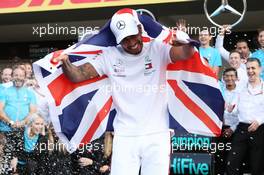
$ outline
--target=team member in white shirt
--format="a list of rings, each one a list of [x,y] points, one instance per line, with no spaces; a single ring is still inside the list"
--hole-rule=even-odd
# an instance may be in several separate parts
[[[235,50],[233,51],[231,51],[229,57],[228,61],[231,67],[235,69],[236,69],[237,73],[237,79],[236,83],[237,87],[235,87],[239,90],[241,90],[245,86],[248,81],[248,78],[245,66],[245,64],[243,64],[241,60],[241,56],[239,52]]]
[[[223,121],[222,133],[221,137],[217,138],[218,142],[219,143],[223,143],[226,145],[231,144],[232,137],[238,123],[238,118],[236,110],[237,107],[238,91],[237,87],[236,82],[238,78],[236,69],[232,68],[228,68],[223,71],[223,78],[225,86],[224,88],[223,86],[222,94],[224,98],[225,102],[224,120]],[[225,149],[223,150],[218,150],[218,151],[215,155],[215,162],[216,160],[215,169],[215,174],[221,174],[224,172],[224,168],[222,167],[226,167],[226,161],[229,151]]]
[[[242,166],[242,162],[248,150],[250,155],[248,156],[251,168],[251,175],[257,175],[262,174],[263,159],[264,131],[264,107],[264,97],[263,82],[260,77],[261,69],[261,65],[259,60],[255,58],[250,58],[246,64],[247,72],[249,79],[246,87],[240,92],[238,100],[238,115],[239,123],[233,137],[232,148],[228,156],[228,160],[227,169],[228,174],[233,175],[240,174],[240,170]]]
[[[131,13],[136,14],[133,10],[126,9],[127,13],[122,13],[118,12],[112,17],[110,27],[119,45],[116,47],[110,47],[104,50],[102,54],[90,62],[78,67],[75,66],[69,62],[68,56],[65,55],[57,58],[63,62],[64,73],[74,82],[78,82],[105,74],[109,77],[112,87],[112,92],[113,102],[116,107],[117,113],[114,122],[114,131],[113,150],[111,168],[111,175],[138,175],[141,166],[141,173],[145,175],[163,175],[168,174],[170,157],[170,136],[168,126],[168,116],[166,102],[166,92],[164,88],[166,83],[166,68],[168,63],[187,58],[193,54],[194,50],[192,46],[188,44],[184,44],[178,47],[169,45],[155,40],[143,44],[142,35],[142,26]],[[176,39],[172,43],[176,45]]]
[[[226,87],[225,85],[223,96],[225,101],[224,122],[224,124],[225,128],[223,130],[223,136],[226,137],[230,137],[233,133],[235,130],[238,123],[238,118],[236,110],[237,107],[238,97],[239,92],[236,86],[237,77],[237,73],[236,69],[232,68],[228,68],[224,70],[223,74],[223,78],[225,82]]]

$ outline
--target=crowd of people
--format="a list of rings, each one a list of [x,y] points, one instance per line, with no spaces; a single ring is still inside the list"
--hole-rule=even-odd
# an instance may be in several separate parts
[[[49,117],[48,104],[33,74],[31,63],[20,63],[10,67],[6,67],[1,70],[0,101],[0,174],[69,174],[106,175],[110,173],[110,154],[105,155],[104,144],[104,135],[91,143],[98,146],[83,150],[78,150],[71,154],[67,153],[54,131]],[[223,26],[221,33],[217,36],[215,46],[211,46],[210,42],[212,38],[208,30],[201,31],[199,37],[201,45],[199,49],[200,54],[208,63],[212,69],[219,77],[219,82],[225,102],[224,120],[221,138],[226,142],[230,142],[232,147],[230,151],[226,152],[217,162],[222,166],[215,169],[217,174],[222,174],[226,173],[232,175],[241,173],[246,158],[250,166],[250,172],[254,175],[259,175],[263,172],[264,142],[264,85],[263,81],[264,75],[264,70],[262,66],[264,63],[264,28],[258,31],[259,50],[251,52],[249,47],[247,41],[242,39],[237,41],[235,50],[227,51],[224,47],[224,43],[225,33],[229,26]],[[221,71],[222,60],[226,60],[229,65]],[[54,147],[54,144],[59,144],[59,147]],[[46,145],[45,149],[40,147]]]
[[[104,136],[92,142],[91,146],[82,148],[71,154],[67,153],[66,149],[55,134],[49,115],[48,104],[45,98],[45,94],[42,93],[34,76],[32,70],[32,65],[29,63],[20,63],[10,67],[6,67],[1,70],[1,78],[2,82],[0,86],[0,174],[17,174],[21,175],[36,174],[64,174],[105,175],[109,174],[110,157],[104,155]]]
[[[222,31],[216,38],[215,48],[209,47],[210,35],[208,32],[204,32],[200,37],[201,43],[200,51],[202,49],[201,55],[208,59],[208,63],[217,74],[221,63],[221,57],[229,63],[228,67],[223,70],[222,76],[219,77],[222,92],[225,102],[224,120],[223,124],[222,133],[220,140],[222,141],[231,143],[231,150],[223,153],[219,153],[218,158],[216,155],[216,173],[221,174],[225,172],[231,175],[238,174],[242,174],[242,171],[246,169],[245,166],[247,162],[251,175],[263,174],[263,168],[262,166],[264,151],[263,147],[264,143],[264,110],[263,106],[264,102],[263,77],[264,76],[262,66],[264,62],[264,29],[259,29],[257,37],[260,49],[251,53],[246,40],[241,39],[236,42],[236,50],[228,51],[223,47],[225,32],[228,28],[228,26],[223,26]],[[208,52],[204,53],[204,48]]]

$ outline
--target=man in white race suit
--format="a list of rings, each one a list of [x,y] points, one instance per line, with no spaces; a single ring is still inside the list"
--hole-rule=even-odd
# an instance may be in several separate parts
[[[113,102],[116,108],[117,112],[113,125],[114,129],[113,152],[112,156],[111,171],[111,175],[138,175],[141,166],[141,173],[145,175],[165,175],[169,173],[170,151],[170,137],[168,119],[167,102],[165,86],[166,86],[166,68],[169,63],[182,59],[186,59],[194,54],[194,49],[188,41],[189,38],[187,34],[181,31],[177,31],[174,38],[171,42],[172,45],[157,41],[154,39],[143,43],[142,32],[142,25],[138,20],[136,11],[131,9],[121,9],[113,15],[110,25],[111,30],[115,36],[118,45],[115,47],[108,47],[95,59],[78,67],[70,63],[69,59],[67,55],[63,55],[57,58],[62,64],[63,70],[70,80],[74,82],[78,82],[103,75],[107,75],[109,77],[112,89]],[[182,45],[178,46],[178,39],[182,36],[186,36],[180,41]]]

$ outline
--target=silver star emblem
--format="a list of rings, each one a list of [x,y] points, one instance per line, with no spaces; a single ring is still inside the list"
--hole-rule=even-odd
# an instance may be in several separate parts
[[[218,7],[210,16],[210,17],[214,17],[219,15],[223,12],[230,12],[238,16],[242,16],[242,14],[228,4],[228,0],[222,0],[221,6]]]
[[[210,15],[208,14],[207,7],[207,0],[205,0],[204,3],[204,10],[207,17],[210,22],[219,27],[222,26],[216,23],[212,20],[212,17],[215,17],[220,15],[224,12],[226,12],[231,13],[240,17],[236,22],[231,25],[231,27],[233,27],[242,21],[243,18],[245,14],[247,7],[247,5],[246,0],[243,0],[244,9],[242,13],[241,13],[231,6],[229,5],[228,0],[221,0],[221,5]]]
[[[117,29],[122,30],[124,29],[126,24],[125,23],[125,22],[121,20],[120,22],[119,20],[116,24]]]

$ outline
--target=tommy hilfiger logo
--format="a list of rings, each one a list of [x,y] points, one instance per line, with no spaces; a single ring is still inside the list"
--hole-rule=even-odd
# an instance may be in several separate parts
[[[152,60],[153,59],[149,58],[149,56],[146,56],[145,59],[145,68],[144,75],[148,75],[155,71],[154,69],[153,71],[153,67]]]
[[[151,69],[152,67],[152,63],[149,63],[145,64],[145,69]]]
[[[148,57],[150,56],[146,56],[145,59],[145,69],[151,69],[152,67],[152,60]]]

